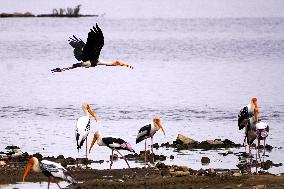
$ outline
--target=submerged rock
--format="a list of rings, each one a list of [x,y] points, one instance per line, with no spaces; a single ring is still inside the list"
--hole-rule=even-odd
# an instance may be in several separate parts
[[[21,149],[17,146],[12,145],[10,146],[6,146],[5,148],[6,150],[10,150]]]
[[[200,142],[194,140],[182,134],[178,134],[177,138],[171,145],[169,142],[160,144],[160,147],[173,148],[174,148],[179,151],[180,150],[202,149],[205,150],[217,149],[224,148],[238,148],[242,146],[241,144],[237,144],[228,139],[226,139],[222,141],[221,139],[207,140]],[[226,155],[228,154],[223,154]]]
[[[178,140],[182,142],[184,144],[192,144],[196,142],[196,141],[183,134],[178,134],[176,141],[177,140]]]
[[[201,160],[202,165],[208,165],[210,162],[210,158],[206,157],[202,157]]]

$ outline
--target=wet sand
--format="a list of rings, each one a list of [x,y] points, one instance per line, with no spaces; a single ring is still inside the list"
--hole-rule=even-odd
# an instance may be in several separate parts
[[[106,160],[94,161],[83,158],[79,158],[75,159],[70,157],[65,158],[62,154],[56,157],[44,157],[39,153],[31,155],[25,153],[16,157],[12,157],[13,153],[6,153],[6,156],[0,156],[0,184],[14,184],[22,181],[22,177],[27,164],[29,160],[32,156],[36,157],[40,160],[44,159],[60,163],[71,173],[78,182],[78,184],[69,186],[70,189],[109,188],[133,188],[137,189],[142,188],[169,188],[173,189],[178,188],[256,188],[284,188],[284,174],[275,175],[262,171],[258,171],[258,173],[252,173],[248,170],[253,167],[259,167],[266,171],[273,166],[282,166],[282,164],[276,164],[268,160],[265,162],[251,161],[251,163],[246,163],[237,165],[238,169],[206,169],[194,170],[188,167],[173,165],[166,165],[162,163],[167,157],[163,155],[154,155],[147,151],[148,161],[155,157],[155,166],[144,168],[118,169],[110,170],[103,170],[91,169],[89,166],[94,163],[101,163]],[[212,144],[205,142],[194,142],[186,145],[178,141],[159,145],[154,143],[154,148],[164,147],[178,149],[188,149],[201,148],[205,150],[216,148],[228,148],[239,147],[241,144],[235,144],[228,140],[222,142],[214,140]],[[32,172],[25,180],[29,182],[38,182],[47,181],[47,177],[42,174]],[[125,156],[129,161],[144,162],[144,150],[138,154],[129,154]],[[206,164],[211,160],[207,157],[202,157],[201,162]],[[240,158],[246,158],[247,153],[234,154]],[[15,146],[7,146],[6,149],[14,150],[19,148]],[[3,151],[1,154],[5,154]]]
[[[142,188],[153,188],[157,189],[164,188],[169,188],[173,189],[178,188],[253,188],[276,188],[284,188],[284,174],[275,175],[266,173],[252,174],[247,173],[243,174],[238,170],[218,170],[214,169],[202,170],[193,170],[187,167],[175,166],[169,166],[162,163],[157,163],[155,167],[143,168],[120,169],[108,170],[95,170],[82,166],[67,167],[68,171],[74,176],[79,183],[74,185],[71,185],[67,188],[74,189],[81,189],[102,188],[106,189],[111,188],[133,188],[137,189]],[[0,184],[9,184],[19,182],[21,182],[23,173],[27,163],[27,161],[10,161],[4,166],[0,166]],[[25,181],[32,182],[36,182],[47,181],[47,177],[42,174],[31,172]]]

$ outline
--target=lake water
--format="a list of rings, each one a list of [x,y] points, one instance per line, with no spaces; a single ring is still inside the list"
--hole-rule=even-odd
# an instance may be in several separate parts
[[[175,140],[178,133],[183,133],[198,141],[218,138],[231,140],[237,143],[242,143],[245,131],[239,131],[237,125],[237,116],[241,108],[250,102],[250,97],[257,96],[260,106],[260,118],[271,126],[267,144],[278,147],[283,147],[284,99],[284,74],[284,18],[116,18],[96,18],[12,18],[0,19],[0,60],[1,64],[0,75],[0,152],[8,145],[17,145],[24,151],[31,153],[39,152],[46,156],[64,155],[76,158],[84,156],[84,150],[77,152],[74,132],[77,118],[82,115],[81,104],[88,101],[99,118],[96,124],[92,119],[91,136],[97,129],[105,136],[118,136],[130,142],[136,151],[144,150],[144,143],[134,144],[139,128],[151,122],[154,116],[160,116],[166,131],[166,137],[160,131],[155,135],[154,142],[162,143]],[[67,41],[69,36],[75,35],[85,40],[89,30],[96,22],[100,25],[105,37],[105,45],[102,50],[101,59],[108,60],[118,58],[134,66],[133,70],[120,67],[101,67],[74,70],[53,74],[49,71],[56,67],[64,67],[76,63],[72,50]],[[236,168],[239,159],[234,155],[222,156],[216,151],[189,151],[175,152],[171,149],[160,148],[155,153],[168,155],[166,163],[171,164],[186,165],[195,169],[204,168]],[[96,160],[108,160],[110,152],[107,148],[95,146],[89,158]],[[283,163],[284,149],[274,149],[267,158],[277,163]],[[202,156],[208,156],[211,160],[210,165],[202,166],[200,160]],[[127,167],[122,160],[115,162],[113,168]],[[108,163],[92,165],[99,169],[108,168]],[[274,173],[284,172],[283,166],[269,170]],[[142,166],[142,164],[131,162],[131,166]],[[171,154],[176,155],[174,160],[168,159]],[[244,147],[233,151],[244,151]]]

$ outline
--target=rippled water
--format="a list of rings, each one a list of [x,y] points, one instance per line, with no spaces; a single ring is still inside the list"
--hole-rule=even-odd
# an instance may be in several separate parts
[[[284,78],[283,74],[284,66],[284,18],[202,18],[180,19],[176,18],[152,19],[62,18],[9,18],[0,20],[0,60],[1,64],[0,95],[0,151],[8,145],[17,145],[24,151],[31,153],[39,152],[45,155],[56,156],[60,154],[73,157],[84,157],[84,150],[77,154],[74,132],[77,118],[82,115],[81,106],[82,102],[89,102],[98,117],[98,123],[92,121],[91,134],[98,130],[105,136],[118,136],[129,141],[137,152],[143,149],[143,144],[134,144],[137,133],[140,127],[151,122],[154,116],[160,116],[166,130],[166,137],[159,131],[153,141],[160,143],[175,140],[178,133],[184,133],[196,140],[216,139],[229,139],[237,143],[242,143],[244,132],[237,129],[237,116],[240,108],[249,103],[251,96],[257,96],[259,100],[261,119],[269,123],[271,129],[267,142],[273,146],[282,147],[284,143],[283,139],[284,105]],[[105,44],[101,56],[104,60],[119,58],[134,66],[134,70],[112,67],[100,67],[74,70],[62,73],[51,74],[50,70],[56,67],[68,66],[76,62],[72,54],[72,50],[67,41],[68,37],[74,34],[84,40],[87,36],[87,32],[97,21],[104,32]],[[234,155],[222,156],[216,151],[189,151],[175,152],[171,149],[159,148],[157,154],[176,155],[174,160],[167,159],[166,163],[184,165],[194,168],[236,168],[239,159]],[[108,159],[109,150],[103,147],[95,146],[91,158],[95,160]],[[268,159],[278,163],[283,163],[284,149],[275,149],[269,155]],[[202,167],[200,160],[202,156],[210,156],[211,164]],[[122,160],[114,164],[114,168],[127,167]],[[108,168],[108,163],[92,165],[96,168]],[[284,172],[284,167],[271,169],[272,172]],[[244,148],[232,150],[235,152],[244,151]],[[139,166],[142,164],[131,162],[132,166]]]

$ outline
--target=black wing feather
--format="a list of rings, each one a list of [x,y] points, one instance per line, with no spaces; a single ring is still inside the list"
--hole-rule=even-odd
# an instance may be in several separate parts
[[[151,124],[147,124],[149,125],[146,125],[141,128],[140,129],[138,133],[137,139],[136,140],[136,144],[149,137],[150,136]]]
[[[120,138],[107,137],[103,137],[105,138],[102,138],[102,140],[108,147],[113,148],[109,146],[112,144],[114,143],[123,144],[127,142]]]
[[[75,36],[73,34],[73,39],[71,36],[69,40],[68,40],[70,45],[74,48],[74,55],[77,60],[80,61],[82,60],[81,56],[82,56],[83,49],[85,45],[86,44],[82,41],[83,40],[79,38],[79,39]]]
[[[96,23],[96,27],[93,26],[93,28],[88,34],[88,36],[86,44],[83,50],[81,58],[85,62],[89,60],[90,62],[91,60],[92,66],[96,66],[101,50],[104,45],[104,37],[102,32]]]

